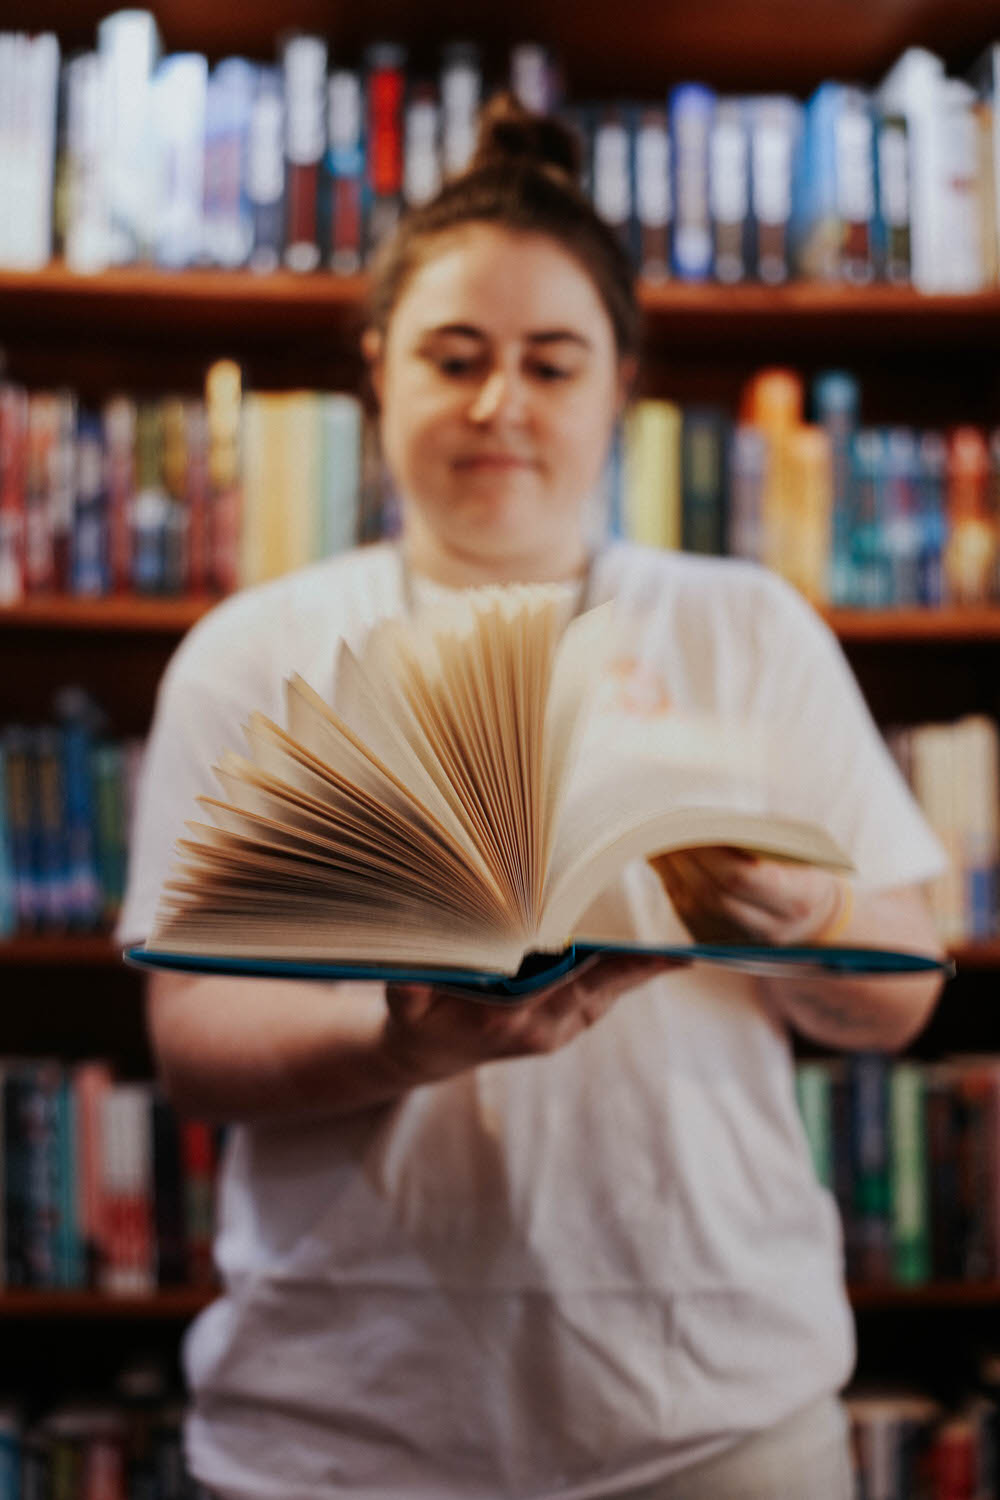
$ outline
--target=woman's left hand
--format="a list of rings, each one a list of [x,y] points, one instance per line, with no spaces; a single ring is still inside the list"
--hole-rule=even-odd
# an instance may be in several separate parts
[[[679,851],[650,860],[678,915],[697,942],[751,942],[774,945],[811,943],[836,926],[845,909],[847,886],[837,875],[814,866],[778,861],[728,847],[708,847]]]

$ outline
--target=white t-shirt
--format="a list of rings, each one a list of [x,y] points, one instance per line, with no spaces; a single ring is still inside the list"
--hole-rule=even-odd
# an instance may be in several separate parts
[[[197,1319],[185,1348],[193,1401],[187,1437],[194,1474],[221,1495],[276,1500],[581,1500],[660,1479],[844,1384],[853,1363],[852,1319],[843,1288],[840,1230],[831,1197],[817,1185],[797,1112],[790,1046],[758,980],[695,967],[646,982],[598,1024],[555,1055],[490,1063],[345,1120],[233,1128],[222,1175],[217,1255],[226,1293]],[[676,706],[770,722],[785,810],[822,822],[853,857],[862,883],[876,889],[921,881],[940,871],[941,853],[897,774],[831,634],[791,588],[752,565],[654,552],[618,543],[597,559],[588,602],[615,598],[629,618],[638,678],[657,681]],[[241,723],[254,708],[282,720],[282,681],[292,669],[330,695],[335,642],[358,644],[375,619],[404,609],[398,552],[384,545],[345,555],[236,596],[215,610],[184,640],[162,683],[140,794],[122,940],[147,933],[175,839],[199,792],[215,793],[209,766],[227,746],[241,748]],[[653,871],[638,863],[596,904],[587,927],[651,942],[683,933]]]

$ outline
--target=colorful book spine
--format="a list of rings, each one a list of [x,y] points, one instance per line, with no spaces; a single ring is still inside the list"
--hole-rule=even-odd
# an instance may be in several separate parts
[[[285,174],[284,136],[284,104],[280,70],[272,67],[262,67],[258,70],[248,126],[247,153],[247,194],[252,231],[249,265],[255,272],[270,272],[278,268],[282,260],[284,225]]]
[[[890,283],[906,285],[911,281],[911,224],[909,145],[907,120],[904,114],[876,110],[877,209],[875,239],[877,264],[881,278]]]
[[[757,278],[769,286],[788,281],[792,268],[791,231],[793,199],[801,125],[801,105],[786,95],[764,95],[751,98],[748,103],[750,129],[753,260]]]
[[[716,280],[726,285],[742,282],[749,277],[752,247],[750,235],[750,140],[743,100],[735,99],[719,99],[716,104],[710,138],[709,177],[709,197],[713,242],[713,273]]]
[[[148,258],[153,238],[154,184],[149,168],[151,152],[151,85],[160,45],[156,21],[151,11],[134,9],[116,11],[99,22],[97,29],[98,52],[103,58],[102,88],[105,92],[102,141],[108,224],[107,258],[111,265],[127,264]]]
[[[403,163],[403,116],[406,52],[400,45],[386,42],[373,45],[365,54],[366,128],[367,157],[365,246],[368,255],[392,232],[398,221],[402,205]]]
[[[931,1274],[931,1245],[927,1183],[927,1150],[924,1072],[919,1065],[898,1061],[891,1067],[889,1084],[890,1200],[893,1281],[903,1285],[916,1285],[927,1281]]]
[[[643,278],[653,282],[667,279],[671,273],[672,191],[671,144],[666,109],[661,105],[641,107],[637,113],[634,144],[634,192],[638,250],[638,271]]]
[[[27,393],[19,386],[11,382],[0,382],[0,605],[15,604],[23,598],[25,590],[25,504],[28,409]]]
[[[321,182],[323,260],[330,270],[343,274],[355,273],[361,266],[364,246],[363,235],[364,154],[362,85],[358,73],[338,68],[331,73],[328,84],[328,141]]]
[[[712,269],[713,250],[709,197],[710,153],[712,126],[716,104],[715,93],[710,89],[698,84],[683,84],[672,89],[669,96],[669,119],[673,147],[674,207],[673,268],[679,279],[698,281],[709,279]]]
[[[681,509],[681,538],[683,550],[710,555],[723,555],[726,550],[726,492],[728,421],[724,413],[714,408],[690,407],[684,409],[681,425],[681,462],[682,484]]]
[[[308,272],[315,270],[320,262],[318,211],[320,164],[326,149],[326,92],[327,46],[321,37],[301,35],[287,38],[282,51],[282,68],[284,88],[285,198],[284,264],[293,271]]]

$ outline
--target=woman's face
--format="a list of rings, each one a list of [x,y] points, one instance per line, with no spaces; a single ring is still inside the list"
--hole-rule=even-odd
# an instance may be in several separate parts
[[[600,474],[627,377],[618,360],[611,321],[589,275],[574,258],[543,234],[517,234],[487,225],[471,225],[441,236],[440,247],[411,276],[391,317],[384,344],[369,343],[374,383],[381,403],[383,451],[404,500],[407,527],[448,557],[480,567],[525,568],[525,576],[553,576],[580,564],[584,505]]]

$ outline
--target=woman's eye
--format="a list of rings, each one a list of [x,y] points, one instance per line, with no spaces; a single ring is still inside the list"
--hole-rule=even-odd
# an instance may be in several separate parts
[[[473,359],[456,356],[440,357],[437,362],[438,368],[441,373],[450,377],[460,377],[470,373],[476,367]]]
[[[547,363],[542,363],[534,366],[534,372],[537,377],[546,382],[553,382],[571,378],[573,372],[567,368]]]

